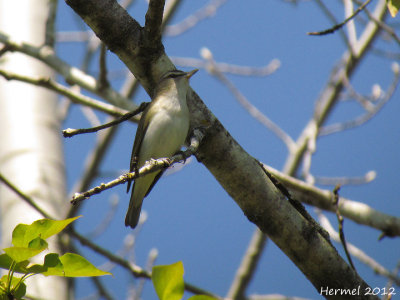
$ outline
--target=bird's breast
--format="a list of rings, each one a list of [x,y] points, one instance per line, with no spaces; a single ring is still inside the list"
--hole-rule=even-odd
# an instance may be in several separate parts
[[[169,157],[176,153],[183,145],[187,135],[189,127],[189,112],[187,106],[175,101],[158,101],[151,109],[152,116],[141,145],[140,154],[140,160],[139,164],[151,158],[155,159],[165,157]]]

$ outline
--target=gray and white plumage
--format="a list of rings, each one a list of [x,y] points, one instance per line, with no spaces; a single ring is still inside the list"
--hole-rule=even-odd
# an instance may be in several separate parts
[[[139,122],[133,147],[130,166],[130,172],[141,168],[147,160],[170,157],[180,150],[186,139],[189,128],[189,112],[186,101],[187,92],[189,89],[189,78],[198,71],[185,72],[174,70],[168,72],[162,76],[156,87],[153,100],[145,110]],[[136,228],[139,219],[143,200],[149,193],[164,171],[162,170],[137,178],[133,183],[129,206],[124,225]],[[128,192],[132,182],[128,182]]]

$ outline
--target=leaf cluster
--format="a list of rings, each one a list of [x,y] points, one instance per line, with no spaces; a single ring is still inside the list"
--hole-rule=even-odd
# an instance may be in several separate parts
[[[43,264],[33,264],[30,260],[35,256],[49,248],[46,239],[61,232],[64,228],[79,217],[75,217],[60,221],[47,219],[38,220],[29,225],[23,224],[18,224],[14,229],[12,235],[12,246],[7,248],[3,248],[4,253],[0,254],[0,268],[8,269],[8,274],[3,276],[0,280],[0,299],[21,299],[26,293],[26,286],[24,282],[28,277],[39,274],[47,276],[80,277],[110,275],[110,273],[98,269],[83,257],[73,253],[67,253],[61,256],[56,253],[49,253],[45,255]],[[24,274],[20,277],[15,276],[15,273]]]

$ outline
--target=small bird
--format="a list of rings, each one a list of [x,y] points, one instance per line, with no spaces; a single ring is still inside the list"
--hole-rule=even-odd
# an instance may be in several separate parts
[[[177,70],[169,71],[163,75],[155,88],[154,96],[149,106],[145,109],[139,122],[133,147],[130,165],[130,172],[141,168],[147,160],[170,157],[180,150],[186,139],[189,128],[189,112],[186,101],[187,93],[189,89],[189,80],[198,70],[196,69],[189,72],[185,72]],[[143,200],[149,193],[164,171],[162,170],[138,178],[134,180],[129,206],[125,220],[125,225],[134,228],[137,226],[141,210]],[[129,192],[131,182],[128,181],[127,192]]]

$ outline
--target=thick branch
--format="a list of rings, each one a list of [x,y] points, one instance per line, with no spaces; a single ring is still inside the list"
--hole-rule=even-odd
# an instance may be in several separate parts
[[[366,204],[340,197],[339,212],[345,217],[352,220],[357,223],[365,225],[382,231],[386,235],[391,237],[400,236],[400,218],[389,215],[375,210]],[[300,201],[328,211],[335,212],[335,208],[333,204],[333,193],[329,190],[323,190],[295,178],[291,177],[268,166],[264,165],[264,167],[284,185],[295,199]]]
[[[161,30],[163,18],[163,13],[165,2],[165,0],[150,0],[149,3],[148,10],[145,17],[145,31],[147,35],[146,38],[147,40],[152,42],[155,48],[159,48],[162,47],[161,42]]]

